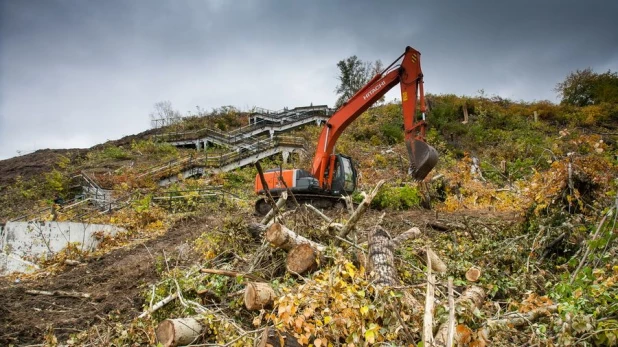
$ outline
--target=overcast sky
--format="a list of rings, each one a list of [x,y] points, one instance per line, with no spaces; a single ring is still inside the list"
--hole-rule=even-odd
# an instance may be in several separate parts
[[[364,60],[380,59],[387,64],[396,58],[408,44],[421,52],[426,92],[477,95],[482,88],[487,94],[528,101],[547,99],[557,101],[553,87],[571,71],[591,67],[596,71],[618,70],[618,1],[571,0],[465,1],[361,1],[137,0],[112,1],[76,0],[0,0],[0,159],[43,148],[89,147],[98,143],[149,129],[149,114],[157,101],[168,100],[181,112],[195,111],[196,106],[207,109],[229,104],[246,110],[253,106],[275,109],[311,104],[334,104],[338,61],[353,54]],[[398,95],[391,91],[389,100]]]

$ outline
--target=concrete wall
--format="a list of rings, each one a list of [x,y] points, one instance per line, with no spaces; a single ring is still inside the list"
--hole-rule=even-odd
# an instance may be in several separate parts
[[[109,235],[113,235],[125,229],[110,225],[91,224],[68,222],[36,221],[28,222],[9,222],[0,229],[0,275],[5,275],[14,272],[30,272],[36,270],[36,261],[43,258],[52,256],[66,247],[68,243],[76,243],[81,251],[91,251],[96,249],[99,242],[94,236],[97,231]]]

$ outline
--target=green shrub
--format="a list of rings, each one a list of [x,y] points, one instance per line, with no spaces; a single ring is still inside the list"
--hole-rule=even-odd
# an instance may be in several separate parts
[[[114,146],[110,146],[103,149],[102,154],[103,157],[109,159],[122,160],[131,159],[131,155],[128,151],[121,147]]]
[[[61,194],[66,192],[68,185],[68,178],[59,171],[55,169],[50,172],[45,174],[45,180],[46,184],[45,185],[47,190],[52,192],[55,194]]]
[[[177,156],[179,150],[174,146],[168,143],[161,143],[155,142],[151,139],[145,140],[133,141],[131,145],[131,149],[144,155],[151,157],[164,158]]]
[[[386,143],[390,144],[394,144],[402,142],[404,138],[404,134],[402,125],[392,123],[382,124],[381,129],[383,136],[385,139]]]
[[[372,207],[380,209],[390,208],[396,210],[404,210],[419,206],[421,201],[421,197],[417,188],[405,185],[401,187],[383,187],[372,201]]]

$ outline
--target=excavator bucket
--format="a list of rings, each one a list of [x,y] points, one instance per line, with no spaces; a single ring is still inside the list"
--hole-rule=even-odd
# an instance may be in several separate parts
[[[413,176],[414,179],[419,180],[423,180],[435,166],[438,160],[438,152],[431,146],[421,140],[412,138],[406,141],[406,147],[407,147],[410,165],[409,170],[409,174]]]

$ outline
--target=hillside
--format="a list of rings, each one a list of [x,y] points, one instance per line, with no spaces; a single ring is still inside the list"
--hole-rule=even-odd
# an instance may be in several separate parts
[[[353,231],[342,237],[341,227],[353,221],[351,209],[324,210],[325,217],[295,205],[291,196],[276,222],[323,246],[311,271],[301,274],[288,271],[286,250],[271,247],[255,224],[263,218],[253,214],[253,185],[257,170],[251,165],[221,173],[213,162],[240,161],[243,150],[205,141],[199,152],[190,145],[162,141],[207,129],[225,135],[248,125],[248,115],[229,108],[84,150],[45,150],[0,162],[0,221],[14,220],[26,214],[28,219],[113,224],[126,230],[114,236],[100,236],[100,249],[86,253],[71,245],[45,259],[36,259],[41,269],[31,274],[13,274],[0,279],[0,344],[155,345],[155,328],[166,319],[194,317],[202,328],[194,344],[245,346],[261,341],[264,331],[304,345],[416,345],[422,339],[425,298],[433,291],[435,308],[430,328],[439,340],[448,319],[448,281],[454,284],[457,323],[456,338],[461,345],[496,346],[529,345],[617,345],[618,332],[616,216],[618,209],[618,112],[615,105],[568,106],[542,102],[527,103],[486,96],[429,95],[428,142],[440,152],[439,164],[424,182],[415,182],[408,177],[400,103],[390,103],[368,109],[340,138],[336,150],[355,159],[360,175],[360,190],[369,193],[384,181]],[[311,122],[277,137],[257,135],[255,139],[281,146],[292,138],[303,147],[290,153],[290,163],[283,163],[279,154],[260,160],[263,168],[309,168],[321,128]],[[373,283],[377,274],[366,267],[380,229],[399,242],[390,244],[397,283],[385,292]],[[265,282],[276,294],[276,300],[261,310],[246,310],[243,295],[247,282]],[[104,214],[95,200],[81,204],[84,184],[93,185],[113,198]],[[170,296],[168,304],[141,319],[137,316]],[[76,208],[51,208],[57,198]],[[45,296],[28,294],[27,290],[44,290],[57,295]],[[87,297],[59,296],[57,292],[88,293]],[[231,271],[239,276],[213,273],[207,269]],[[360,205],[365,196],[359,193],[351,198]],[[470,277],[470,270],[480,270],[480,278]],[[184,174],[201,167],[199,175]],[[436,286],[426,285],[434,275]]]

